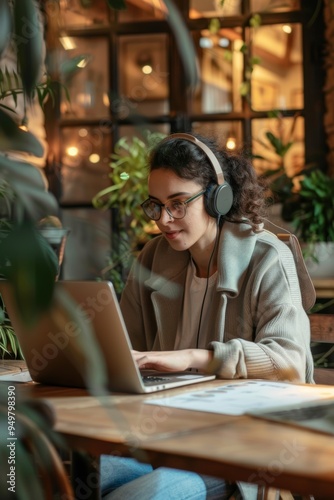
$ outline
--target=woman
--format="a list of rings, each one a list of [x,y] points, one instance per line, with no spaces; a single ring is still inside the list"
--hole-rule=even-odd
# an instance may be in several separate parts
[[[263,193],[251,164],[244,157],[217,150],[212,141],[185,134],[173,134],[157,145],[150,157],[149,198],[141,205],[147,216],[156,222],[161,234],[145,246],[131,272],[122,296],[121,305],[134,350],[134,356],[140,368],[169,371],[192,370],[211,371],[223,379],[250,378],[313,382],[313,364],[310,349],[310,330],[308,318],[304,309],[294,259],[288,247],[275,236],[264,229],[262,215],[264,203]],[[187,472],[164,469],[153,470],[150,466],[106,456],[102,461],[102,487],[111,492],[105,498],[174,498],[174,486],[179,487],[175,498],[229,498],[233,486],[220,480]],[[303,293],[312,293],[313,288],[311,284]]]

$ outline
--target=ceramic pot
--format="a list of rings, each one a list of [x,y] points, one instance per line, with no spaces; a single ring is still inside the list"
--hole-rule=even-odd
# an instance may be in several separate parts
[[[334,278],[334,242],[320,242],[311,245],[313,246],[303,244],[302,247],[307,253],[307,254],[311,252],[314,258],[310,257],[306,257],[305,260],[311,278],[316,279],[327,279]]]

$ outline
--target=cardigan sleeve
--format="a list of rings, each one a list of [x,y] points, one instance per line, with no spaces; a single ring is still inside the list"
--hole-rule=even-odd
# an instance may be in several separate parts
[[[224,338],[209,343],[208,348],[214,351],[211,369],[220,377],[228,379],[239,378],[258,378],[299,382],[313,382],[313,362],[310,347],[310,322],[302,304],[298,278],[290,251],[282,247],[283,252],[276,248],[267,248],[265,252],[259,249],[254,255],[243,286],[238,297],[228,300],[224,327]]]
[[[211,342],[208,347],[214,352],[212,364],[209,368],[221,378],[225,379],[246,378],[253,378],[302,382],[313,382],[313,376],[312,365],[307,366],[307,346],[298,337],[308,338],[309,322],[307,317],[301,318],[298,313],[297,309],[289,305],[283,305],[275,312],[275,308],[270,311],[273,316],[264,318],[265,324],[259,328],[254,342],[241,337],[229,340],[225,343],[216,341]],[[298,328],[301,334],[292,335]]]

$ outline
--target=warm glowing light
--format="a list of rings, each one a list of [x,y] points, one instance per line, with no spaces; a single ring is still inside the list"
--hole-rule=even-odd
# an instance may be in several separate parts
[[[83,92],[84,93],[78,93],[76,97],[76,99],[77,103],[84,107],[90,107],[92,104],[92,98],[91,94]]]
[[[89,161],[94,164],[99,162],[100,161],[100,157],[99,155],[94,153],[89,156]]]
[[[62,102],[60,105],[60,110],[61,114],[66,114],[68,110],[69,107],[67,103],[66,102]]]
[[[67,36],[63,36],[59,38],[59,39],[62,45],[65,50],[72,50],[76,48],[77,47],[73,38]]]
[[[163,1],[159,0],[144,0],[144,3],[148,3],[150,8],[152,8],[152,7],[158,11],[163,13],[166,15],[168,14],[168,10],[167,7]]]
[[[85,138],[88,134],[88,133],[87,129],[83,128],[82,128],[78,131],[78,135],[83,138],[84,136]]]
[[[74,157],[76,157],[77,156],[79,151],[77,147],[73,146],[66,148],[66,152],[69,156]]]
[[[290,34],[292,31],[292,27],[289,25],[284,25],[283,24],[282,29],[285,33]]]
[[[239,39],[241,40],[235,40],[234,43],[234,50],[236,51],[240,51],[244,43],[243,40]]]
[[[200,47],[205,49],[206,48],[212,48],[213,46],[213,42],[211,38],[204,36],[200,38],[199,43]]]
[[[228,47],[230,42],[228,38],[224,37],[221,37],[218,42],[218,45],[223,48],[227,48]]]
[[[27,126],[23,124],[19,126],[20,129],[27,132],[28,130]]]
[[[78,62],[77,67],[81,68],[85,68],[88,63],[88,60],[85,58],[82,59]]]
[[[151,74],[153,70],[152,66],[147,64],[148,65],[144,65],[141,70],[142,70],[143,73],[147,75]]]
[[[103,103],[105,107],[109,107],[110,105],[110,101],[109,97],[107,93],[103,93],[103,98],[102,96]]]
[[[233,137],[228,137],[226,143],[226,148],[229,150],[233,150],[235,149],[237,144],[236,143],[236,139]]]

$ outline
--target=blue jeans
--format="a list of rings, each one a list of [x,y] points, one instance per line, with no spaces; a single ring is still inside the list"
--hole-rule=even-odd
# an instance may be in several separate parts
[[[220,479],[208,476],[202,476],[192,472],[173,469],[163,467],[155,469],[150,465],[141,463],[134,459],[102,455],[100,463],[102,496],[104,500],[199,500],[214,499],[225,500],[229,498],[235,489],[235,485],[231,485]]]

